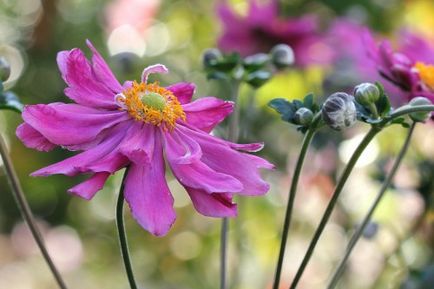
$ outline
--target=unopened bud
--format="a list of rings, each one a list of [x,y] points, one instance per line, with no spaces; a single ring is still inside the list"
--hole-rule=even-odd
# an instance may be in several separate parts
[[[427,120],[430,117],[431,113],[432,112],[414,112],[409,115],[412,120],[416,122],[423,122]],[[432,105],[432,102],[428,99],[424,97],[414,97],[409,103],[409,105],[414,107],[424,105]]]
[[[0,57],[0,81],[5,81],[9,78],[11,70],[11,68],[9,62],[4,57]]]
[[[380,96],[380,91],[376,85],[371,83],[363,83],[358,85],[357,85],[354,90],[354,95],[357,102],[362,105],[368,106],[375,103],[379,100]]]
[[[323,105],[322,109],[322,113],[323,119],[327,125],[336,130],[341,130],[350,127],[355,124],[357,117],[357,110],[355,105],[353,96],[343,92],[338,92],[329,96]]]
[[[295,114],[294,117],[295,122],[300,125],[305,126],[309,125],[312,121],[314,116],[313,112],[310,109],[303,107],[299,109],[298,109]]]
[[[272,62],[276,67],[280,69],[285,68],[293,64],[295,59],[294,57],[294,53],[292,49],[292,48],[285,44],[279,44],[275,46],[274,46],[271,51],[271,56]]]
[[[220,51],[216,48],[210,48],[206,50],[205,50],[203,54],[203,63],[204,67],[211,67],[217,63],[218,61],[218,60],[222,59],[222,55]]]

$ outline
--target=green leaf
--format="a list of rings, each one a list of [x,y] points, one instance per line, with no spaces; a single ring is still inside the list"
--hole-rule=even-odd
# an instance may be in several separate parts
[[[0,95],[0,109],[6,109],[15,111],[19,113],[21,113],[23,108],[23,104],[19,101],[18,97],[13,93],[8,91],[1,94]]]
[[[271,100],[268,104],[268,106],[272,108],[278,112],[281,116],[282,120],[289,122],[292,122],[293,118],[294,115],[296,111],[294,107],[288,100],[280,98],[279,98]]]
[[[308,108],[312,110],[312,108],[314,105],[314,95],[311,93],[305,96],[303,101],[304,107]]]
[[[259,53],[251,56],[246,57],[243,61],[243,65],[247,71],[252,72],[262,68],[269,62],[270,58],[268,54],[263,53]]]
[[[222,72],[214,71],[207,73],[207,79],[220,80],[227,80],[229,78],[228,75]]]
[[[304,107],[304,106],[303,102],[297,99],[292,102],[295,108],[295,110],[297,110],[302,107]]]
[[[377,108],[377,110],[380,116],[384,117],[384,116],[388,115],[391,110],[391,106],[389,98],[386,93],[385,94],[384,87],[378,82],[375,83],[378,88],[380,92],[380,97],[378,101],[375,104]]]

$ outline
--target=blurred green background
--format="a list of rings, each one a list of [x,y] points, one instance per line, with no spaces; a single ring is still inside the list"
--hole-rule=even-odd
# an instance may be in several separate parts
[[[172,72],[159,79],[163,85],[183,80],[195,82],[198,88],[195,97],[210,95],[227,98],[228,92],[216,82],[207,80],[201,64],[201,55],[204,49],[215,46],[221,27],[215,11],[217,1],[186,0],[0,0],[0,54],[8,59],[12,66],[12,74],[5,86],[17,93],[25,104],[69,102],[63,94],[64,85],[55,62],[57,52],[78,47],[86,51],[85,39],[90,39],[103,55],[120,81],[139,78],[142,69],[149,64],[164,63]],[[118,247],[114,221],[114,211],[121,173],[112,176],[106,187],[90,202],[66,194],[66,190],[82,180],[78,177],[55,176],[47,178],[30,178],[29,173],[73,154],[59,148],[49,154],[26,149],[15,137],[15,129],[21,122],[20,116],[10,111],[0,111],[0,131],[7,139],[11,154],[31,206],[41,225],[48,247],[70,288],[96,288],[113,289],[128,288]],[[254,104],[243,101],[242,141],[264,141],[266,146],[261,154],[277,165],[277,169],[264,175],[271,184],[271,191],[263,197],[238,200],[240,217],[231,221],[230,240],[230,282],[235,289],[270,288],[275,269],[281,228],[292,170],[303,137],[264,105],[274,97],[301,98],[310,91],[324,97],[323,83],[327,76],[334,73],[333,67],[312,66],[302,70],[294,68],[280,74],[255,93],[248,86],[241,89],[243,100],[254,94]],[[379,288],[434,288],[433,284],[422,287],[423,279],[433,275],[434,216],[430,208],[434,170],[433,125],[428,124],[417,128],[413,144],[392,188],[377,212],[370,236],[360,241],[341,283],[341,288],[350,289]],[[168,174],[169,183],[174,195],[178,219],[169,234],[161,239],[144,232],[127,213],[127,229],[136,276],[142,288],[191,289],[218,288],[219,220],[204,217],[196,213],[181,186]],[[325,232],[299,287],[308,289],[323,288],[342,254],[348,238],[370,204],[384,177],[384,170],[402,143],[406,130],[395,128],[386,131],[376,140],[353,173],[334,215]],[[287,288],[303,255],[333,189],[336,178],[367,126],[359,125],[342,134],[326,131],[317,137],[305,168],[296,202],[295,219],[289,236],[282,288]],[[393,39],[401,28],[409,27],[434,40],[434,2],[427,0],[404,1],[400,0],[329,0],[319,1],[297,0],[286,2],[290,16],[299,16],[309,12],[319,15],[324,32],[336,17],[347,17]],[[0,170],[0,289],[44,289],[57,288],[18,212],[4,174]],[[235,10],[242,14],[247,8],[246,1],[231,1]],[[225,135],[224,123],[215,133]]]

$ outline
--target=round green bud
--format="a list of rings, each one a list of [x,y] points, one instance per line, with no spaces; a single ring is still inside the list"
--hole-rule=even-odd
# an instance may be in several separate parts
[[[157,93],[151,92],[141,96],[141,102],[145,105],[155,109],[158,110],[162,111],[165,107],[166,105],[166,101],[164,97]]]
[[[9,77],[11,72],[11,68],[9,62],[4,57],[0,57],[0,81],[6,81]]]
[[[357,117],[357,111],[354,100],[353,96],[343,92],[338,92],[329,96],[323,105],[322,110],[322,114],[324,122],[333,129],[340,130],[350,127],[356,123]]]
[[[300,125],[305,126],[309,125],[312,121],[314,116],[313,112],[310,109],[303,107],[296,111],[294,118],[295,123]]]
[[[294,53],[291,47],[285,44],[278,44],[272,48],[270,52],[271,56],[272,63],[279,69],[282,69],[287,67],[293,64],[295,60]]]
[[[218,61],[219,60],[223,58],[222,54],[219,49],[215,48],[209,48],[204,51],[202,58],[203,64],[205,68],[213,67]]]
[[[415,113],[410,113],[409,115],[412,120],[416,122],[423,122],[430,118],[431,112],[413,112]],[[410,100],[409,105],[414,107],[424,105],[432,105],[432,103],[429,99],[419,96],[421,97],[416,97]]]
[[[354,90],[354,95],[357,102],[362,105],[367,106],[368,106],[375,103],[379,100],[380,96],[380,91],[376,85],[371,83],[364,83],[357,85]]]

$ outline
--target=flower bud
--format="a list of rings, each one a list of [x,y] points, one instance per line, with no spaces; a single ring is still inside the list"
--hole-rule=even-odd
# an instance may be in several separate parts
[[[271,51],[271,56],[272,62],[277,68],[281,69],[289,66],[293,64],[295,59],[294,57],[294,53],[292,49],[292,48],[285,44],[279,44],[275,46],[274,46]]]
[[[350,127],[355,124],[357,117],[357,112],[353,96],[343,92],[338,92],[329,96],[323,105],[322,109],[322,113],[323,119],[327,125],[336,130],[340,130],[345,128]]]
[[[205,68],[211,67],[217,63],[219,59],[223,58],[222,57],[221,51],[216,48],[208,48],[203,54],[203,64]]]
[[[9,78],[11,70],[9,62],[4,57],[0,57],[0,81],[5,81]]]
[[[354,95],[357,102],[362,105],[368,106],[378,101],[380,97],[380,91],[376,85],[371,83],[364,83],[357,85],[354,90]]]
[[[294,118],[295,123],[301,125],[305,126],[309,125],[312,121],[314,116],[313,112],[310,109],[303,107],[296,111]]]
[[[414,113],[410,113],[409,115],[412,120],[416,122],[423,122],[427,120],[430,117],[431,113],[432,112],[412,112]],[[432,105],[432,103],[429,99],[419,96],[421,97],[416,97],[410,100],[409,105],[414,107],[424,105]]]

